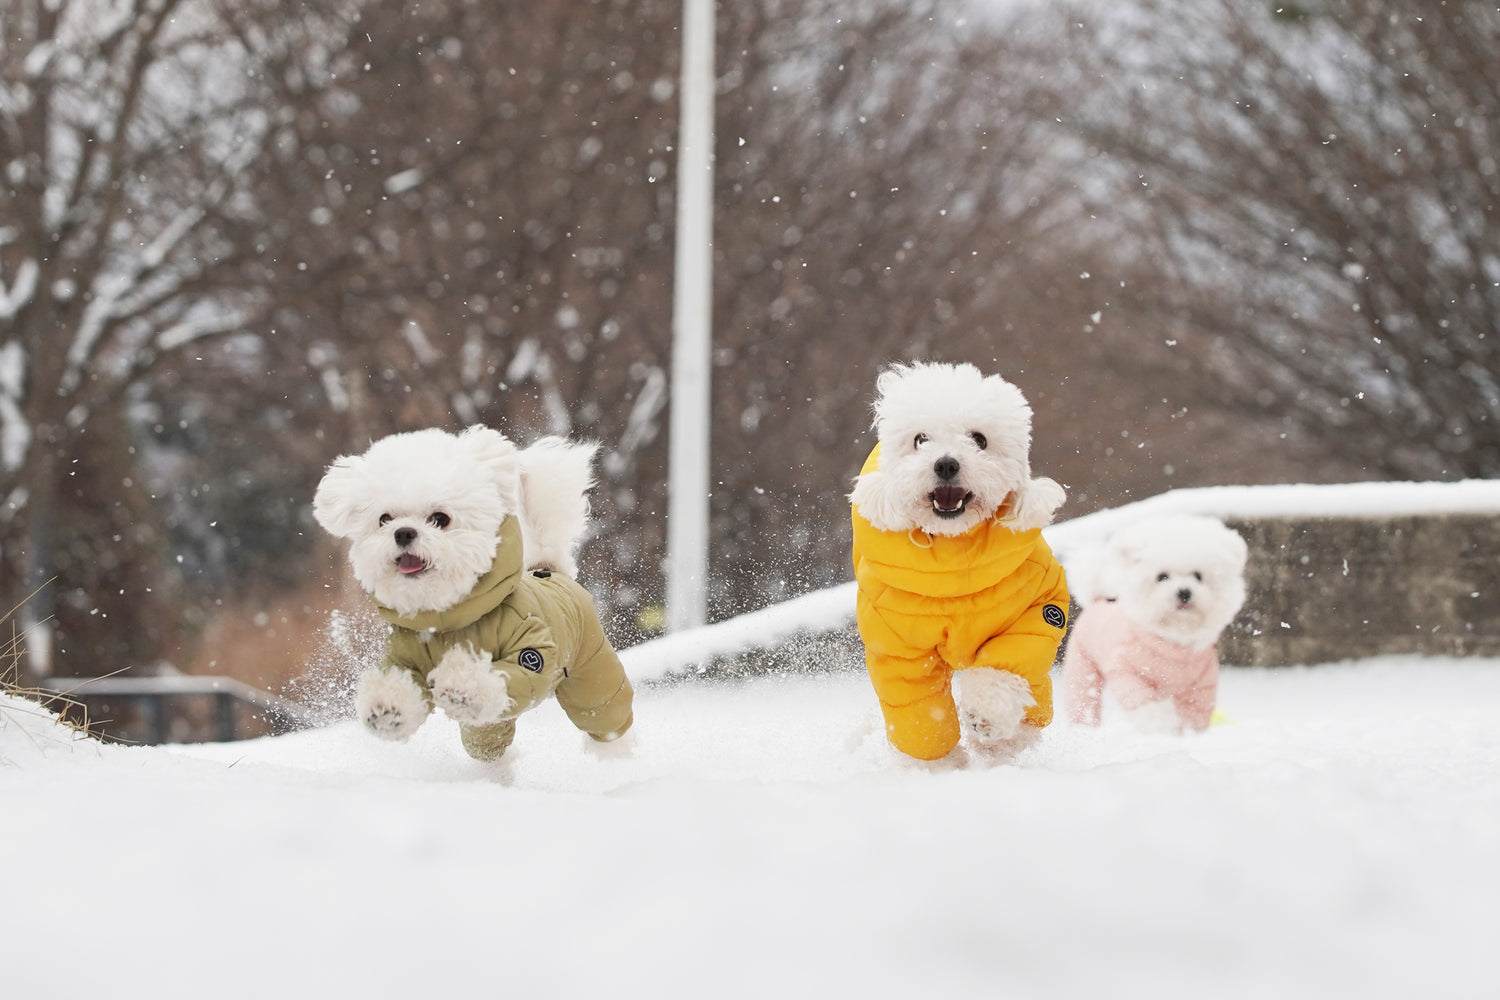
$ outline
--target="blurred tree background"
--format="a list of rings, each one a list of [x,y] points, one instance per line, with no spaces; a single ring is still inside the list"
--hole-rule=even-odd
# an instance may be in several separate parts
[[[679,0],[377,3],[363,0],[0,0],[0,603],[49,642],[55,672],[93,674],[166,662],[277,686],[302,671],[332,608],[354,605],[339,552],[310,521],[309,498],[326,462],[393,430],[489,422],[520,440],[562,432],[603,444],[583,573],[620,645],[649,636],[662,589],[678,57]],[[869,447],[870,388],[882,364],[915,357],[972,361],[1021,385],[1036,409],[1035,468],[1069,485],[1068,517],[1176,487],[1214,483],[1487,476],[1499,474],[1500,248],[1497,243],[1500,10],[1450,1],[1413,13],[1393,0],[1032,2],[1025,0],[720,0],[718,14],[711,616],[720,618],[848,578],[847,488]]]

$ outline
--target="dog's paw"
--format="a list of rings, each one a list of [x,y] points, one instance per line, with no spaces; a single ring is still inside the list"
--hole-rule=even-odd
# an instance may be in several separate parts
[[[1007,744],[1022,735],[1024,712],[1036,702],[1025,679],[1007,671],[985,667],[974,667],[957,672],[955,682],[957,689],[961,725],[980,746],[993,746]]]
[[[369,731],[381,738],[396,741],[405,741],[419,728],[430,712],[429,705],[416,681],[405,670],[390,670],[370,669],[361,675],[356,692],[356,716]]]
[[[447,651],[429,677],[434,702],[453,720],[465,726],[483,726],[497,721],[513,708],[515,702],[509,697],[505,675],[494,670],[489,655],[466,646],[456,646]]]
[[[984,741],[971,733],[971,741],[970,748],[974,765],[981,767],[993,767],[1015,763],[1018,758],[1041,741],[1041,730],[1034,726],[1024,723],[1017,728],[1016,732],[1010,739]]]
[[[377,703],[368,707],[361,717],[363,723],[370,732],[380,738],[398,742],[405,741],[415,732],[417,725],[412,720],[413,716],[398,706],[388,703]]]
[[[961,722],[964,731],[982,745],[1000,743],[1015,736],[1019,727],[1013,727],[1003,720],[999,721],[972,711],[961,710]]]

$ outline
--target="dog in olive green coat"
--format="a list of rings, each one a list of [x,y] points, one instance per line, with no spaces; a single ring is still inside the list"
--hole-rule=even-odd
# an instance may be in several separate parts
[[[522,451],[496,430],[476,425],[457,435],[434,429],[394,435],[375,443],[364,455],[336,458],[317,487],[313,515],[327,531],[350,542],[349,559],[356,578],[391,627],[383,660],[360,677],[356,692],[356,715],[376,736],[405,741],[437,706],[459,724],[464,748],[477,760],[499,759],[514,738],[517,717],[553,694],[576,727],[602,743],[619,738],[632,725],[632,689],[619,659],[604,634],[589,593],[575,581],[574,547],[586,524],[593,448],[549,437]]]

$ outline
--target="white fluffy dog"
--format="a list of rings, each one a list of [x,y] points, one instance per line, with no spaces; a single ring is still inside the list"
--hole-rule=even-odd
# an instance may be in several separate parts
[[[1064,658],[1064,678],[1071,721],[1098,725],[1106,692],[1140,729],[1167,731],[1202,730],[1208,727],[1215,708],[1219,670],[1215,643],[1244,603],[1247,545],[1239,534],[1212,517],[1184,515],[1153,518],[1135,522],[1111,536],[1088,586],[1088,603],[1075,622]]]
[[[972,364],[918,363],[892,366],[878,377],[875,425],[881,445],[878,466],[861,472],[850,498],[868,522],[879,530],[903,532],[914,526],[933,536],[960,536],[987,522],[998,521],[1017,533],[1047,525],[1066,498],[1064,488],[1049,478],[1031,478],[1029,459],[1032,412],[1020,389],[998,376],[985,376]]]
[[[325,530],[350,542],[349,560],[357,580],[392,627],[384,661],[361,676],[356,693],[357,716],[377,735],[397,740],[409,737],[436,705],[460,724],[465,746],[478,759],[497,759],[511,742],[516,716],[553,693],[577,726],[600,741],[619,737],[631,722],[631,689],[613,649],[605,639],[588,593],[574,581],[574,549],[586,526],[593,447],[549,437],[522,451],[497,430],[475,425],[459,435],[433,429],[384,437],[361,456],[341,456],[329,467],[316,492],[312,511]]]
[[[1069,600],[1063,573],[1040,534],[1066,496],[1056,481],[1030,476],[1031,410],[1019,388],[968,364],[917,363],[890,367],[878,379],[874,422],[880,441],[865,463],[851,494],[858,617],[869,673],[885,716],[888,737],[899,750],[924,760],[942,757],[957,744],[964,727],[983,748],[1019,745],[1052,718],[1050,668],[1065,627]],[[951,688],[955,671],[963,710],[960,718]]]

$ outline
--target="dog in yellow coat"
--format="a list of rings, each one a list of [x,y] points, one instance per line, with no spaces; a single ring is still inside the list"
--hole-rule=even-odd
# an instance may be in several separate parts
[[[889,740],[901,752],[926,761],[944,757],[958,744],[965,729],[980,748],[1003,753],[1024,747],[1052,718],[1051,668],[1066,627],[1069,599],[1064,572],[1040,534],[1066,496],[1061,485],[1030,474],[1031,410],[1019,388],[966,364],[919,363],[891,366],[878,378],[875,423],[878,439],[851,492],[858,623],[870,678],[880,703]]]

